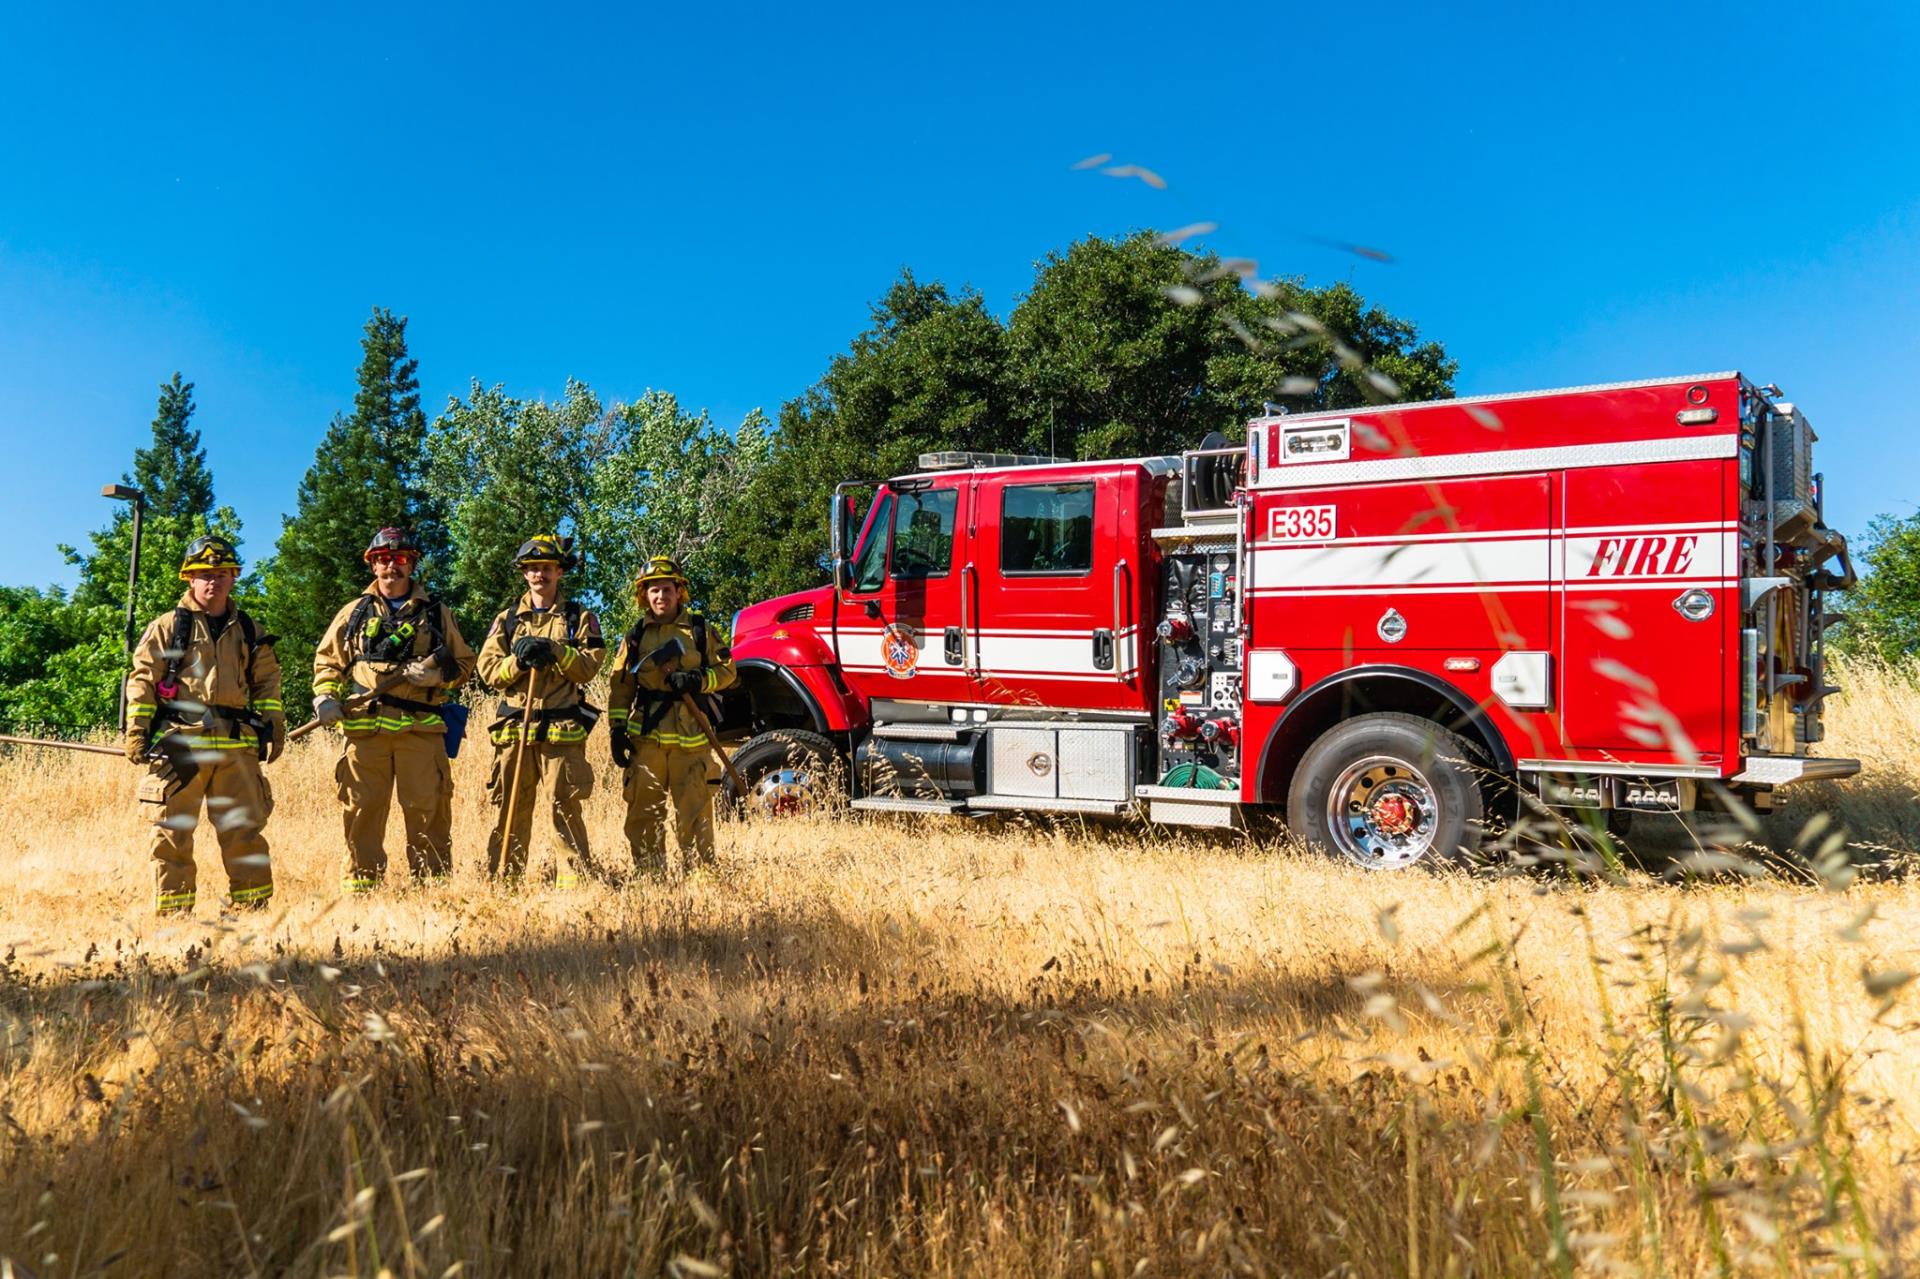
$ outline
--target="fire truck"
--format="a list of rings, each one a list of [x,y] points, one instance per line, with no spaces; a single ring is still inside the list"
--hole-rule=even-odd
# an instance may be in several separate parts
[[[1231,828],[1268,809],[1306,840],[1366,868],[1395,869],[1480,848],[1504,803],[1591,821],[1744,804],[1764,810],[1780,785],[1856,773],[1857,761],[1821,756],[1828,592],[1853,584],[1844,538],[1824,524],[1808,419],[1774,388],[1722,373],[1568,389],[1255,418],[1237,445],[1216,436],[1177,456],[1082,461],[964,452],[922,454],[917,472],[834,493],[830,584],[743,609],[732,634],[740,681],[728,718],[750,734],[734,755],[746,809],[778,814],[831,802],[877,812],[1134,814],[1154,823]]]

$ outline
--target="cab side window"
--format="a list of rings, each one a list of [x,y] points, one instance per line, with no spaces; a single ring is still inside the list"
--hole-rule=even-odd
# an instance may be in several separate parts
[[[1009,486],[1003,489],[1001,571],[1010,575],[1082,575],[1091,571],[1093,557],[1094,485],[1090,483]]]
[[[902,493],[894,512],[892,577],[901,580],[921,580],[945,576],[950,571],[957,509],[957,489],[947,488]]]
[[[852,589],[859,592],[878,591],[884,583],[892,520],[893,494],[887,493],[880,498],[879,505],[867,527],[867,535],[856,553],[852,577]]]

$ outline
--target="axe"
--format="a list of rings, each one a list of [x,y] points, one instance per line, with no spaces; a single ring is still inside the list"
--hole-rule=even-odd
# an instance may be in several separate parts
[[[737,796],[744,797],[748,789],[744,779],[720,745],[713,725],[692,694],[684,693],[680,695],[682,702],[692,714],[705,737],[709,748],[719,761]],[[671,669],[687,655],[688,649],[683,640],[676,636],[666,641],[640,659],[631,669],[635,672],[649,665],[659,664]]]

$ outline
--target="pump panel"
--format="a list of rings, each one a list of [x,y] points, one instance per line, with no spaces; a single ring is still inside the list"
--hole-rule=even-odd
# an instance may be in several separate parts
[[[1162,561],[1161,614],[1156,630],[1159,682],[1158,723],[1162,783],[1212,789],[1219,781],[1237,778],[1240,771],[1240,713],[1243,696],[1242,659],[1238,629],[1239,582],[1231,545],[1168,554]]]

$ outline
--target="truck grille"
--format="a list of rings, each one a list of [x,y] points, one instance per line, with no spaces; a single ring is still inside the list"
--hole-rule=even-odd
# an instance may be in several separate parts
[[[814,605],[809,602],[795,605],[781,611],[777,616],[777,622],[784,623],[801,621],[811,619],[814,615]]]

